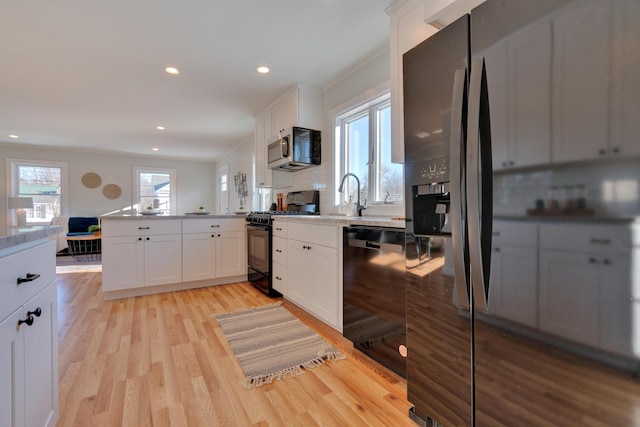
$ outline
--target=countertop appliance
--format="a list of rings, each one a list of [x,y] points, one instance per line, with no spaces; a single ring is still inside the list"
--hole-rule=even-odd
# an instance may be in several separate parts
[[[292,172],[321,164],[321,131],[298,127],[291,127],[280,132],[278,136],[269,141],[267,153],[268,168],[275,169]]]
[[[586,296],[586,288],[577,287],[569,298],[554,290],[546,300],[541,289],[556,288],[572,268],[607,275],[594,267],[599,258],[586,254],[564,259],[574,267],[556,268],[557,257],[537,264],[536,288],[518,294],[519,277],[504,281],[495,289],[492,275],[505,266],[492,262],[493,196],[503,189],[492,185],[519,163],[497,160],[505,152],[549,174],[568,166],[557,166],[566,158],[577,158],[588,151],[601,158],[582,165],[602,165],[603,182],[634,181],[633,199],[638,201],[638,166],[618,177],[618,169],[632,161],[633,144],[626,143],[627,151],[617,145],[639,131],[638,112],[640,98],[640,3],[636,0],[489,0],[404,54],[403,60],[405,154],[407,319],[407,377],[408,399],[413,405],[409,415],[418,425],[573,425],[593,423],[603,425],[639,425],[640,383],[636,376],[639,364],[637,300],[615,296],[611,282]],[[585,344],[578,337],[540,328],[548,313],[539,307],[555,306],[556,324],[562,325],[577,318],[598,320],[580,323],[576,331],[601,338],[600,343],[614,337],[635,350],[629,355],[614,354],[607,345]],[[441,258],[424,255],[424,241],[431,235],[450,239],[455,277],[444,275]],[[511,304],[535,308],[533,328],[496,315],[494,307],[507,292]],[[604,196],[602,211],[620,208],[621,198]],[[523,193],[537,187],[531,174],[521,174]],[[574,182],[592,182],[579,166],[572,169]],[[626,257],[632,272],[640,269],[638,257]],[[628,271],[629,287],[638,287],[637,278]],[[627,213],[636,218],[640,215],[636,202]],[[571,216],[560,213],[560,220],[571,221]],[[534,158],[545,145],[548,153]],[[593,148],[594,140],[606,148]],[[630,228],[625,240],[633,241]],[[613,327],[625,317],[622,327]],[[616,268],[610,260],[607,268]]]
[[[246,216],[248,263],[248,280],[258,289],[267,295],[275,297],[282,295],[272,287],[271,269],[272,265],[272,222],[274,216],[283,215],[319,215],[319,190],[289,192],[287,196],[287,209],[282,211],[274,211],[252,212]]]
[[[403,229],[365,226],[354,226],[343,229],[343,335],[352,342],[355,348],[403,377],[406,375],[405,359],[399,350],[403,351],[406,343],[405,278],[405,234]]]

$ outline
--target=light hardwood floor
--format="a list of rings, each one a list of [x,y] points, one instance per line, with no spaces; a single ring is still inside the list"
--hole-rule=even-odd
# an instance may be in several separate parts
[[[57,274],[59,310],[58,314],[60,415],[57,426],[375,426],[416,426],[407,416],[406,381],[379,368],[357,353],[352,355],[350,345],[339,334],[287,302],[286,307],[348,355],[346,360],[335,362],[307,371],[302,375],[249,390],[242,388],[242,372],[212,314],[275,302],[244,283],[110,301],[103,301],[100,270]]]

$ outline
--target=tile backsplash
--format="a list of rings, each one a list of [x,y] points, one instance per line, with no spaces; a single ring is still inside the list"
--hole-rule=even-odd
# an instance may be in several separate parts
[[[527,209],[535,209],[537,200],[542,200],[545,206],[551,197],[562,200],[565,196],[574,197],[580,192],[586,200],[586,207],[594,210],[596,216],[617,217],[631,217],[640,216],[640,159],[626,159],[622,160],[606,160],[545,167],[514,172],[502,172],[494,174],[494,215],[525,216]]]

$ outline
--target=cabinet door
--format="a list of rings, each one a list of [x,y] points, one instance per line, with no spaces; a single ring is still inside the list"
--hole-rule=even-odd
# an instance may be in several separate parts
[[[126,237],[102,237],[102,256],[103,270],[102,275],[104,291],[109,291],[138,288],[144,286],[144,252],[144,244],[143,237],[139,236],[130,236]]]
[[[33,314],[35,320],[31,326],[23,327],[25,356],[25,388],[26,392],[25,407],[25,416],[26,426],[35,426],[40,427],[49,426],[53,427],[57,421],[58,399],[58,348],[57,325],[57,284],[53,282],[37,295],[25,304],[25,317],[39,309],[41,315]]]
[[[256,185],[259,187],[270,187],[272,183],[272,176],[271,171],[267,166],[267,143],[269,138],[271,138],[272,121],[271,110],[269,109],[256,117],[255,144],[256,168]]]
[[[606,142],[609,136],[608,127],[608,115],[610,76],[610,1],[590,0],[573,5],[553,21],[554,41],[553,54],[553,138],[552,161],[561,162],[596,158],[606,153]],[[586,27],[590,28],[589,32],[575,30]]]
[[[268,136],[267,139],[278,134],[278,133],[287,128],[298,125],[298,93],[299,91],[297,87],[296,87],[274,104],[271,109],[272,125],[272,135]]]
[[[182,282],[211,279],[216,276],[216,242],[215,233],[199,233],[197,234],[187,234],[183,235],[182,250],[183,267],[182,268]]]
[[[619,153],[625,156],[640,154],[640,145],[637,140],[640,133],[640,81],[639,77],[640,71],[640,35],[638,29],[640,25],[640,14],[638,10],[640,4],[636,1],[612,2],[613,8],[613,38],[616,42],[612,44],[611,113],[611,145],[609,149],[610,154],[616,155]]]
[[[24,330],[28,326],[24,324],[18,327],[18,323],[23,317],[22,307],[0,322],[0,426],[25,426],[25,399],[24,376],[25,372],[24,359]]]
[[[583,253],[567,252],[551,250],[541,250],[540,255],[539,314],[539,328],[549,333],[585,344],[598,347],[600,322],[599,315],[599,268],[597,264],[590,262],[591,255]]]
[[[549,163],[551,158],[551,118],[549,110],[551,103],[551,63],[552,41],[551,25],[549,21],[545,21],[526,30],[509,40],[507,57],[508,71],[507,81],[509,98],[509,166],[518,167]]]
[[[294,240],[289,240],[288,245],[288,284],[287,297],[297,304],[304,308],[309,309],[312,288],[314,284],[312,255],[307,248],[307,243]]]
[[[500,246],[494,248],[492,259],[491,281],[489,299],[489,312],[498,317],[535,328],[537,327],[537,293],[537,249],[517,246]]]
[[[311,244],[309,251],[311,254],[312,269],[308,271],[312,276],[307,280],[312,281],[311,292],[309,300],[311,304],[309,308],[316,316],[333,326],[338,327],[338,262],[337,249]]]
[[[182,281],[182,252],[181,247],[182,235],[157,235],[159,236],[145,236],[144,261],[145,285],[148,286],[178,283]]]
[[[637,310],[634,306],[633,301],[637,301],[639,289],[634,289],[632,278],[632,257],[628,255],[602,255],[593,257],[599,266],[600,300],[600,324],[601,328],[600,335],[600,347],[610,352],[630,357],[637,358],[637,348],[634,349],[634,335],[638,334],[637,328],[638,310],[634,314],[633,310]],[[640,253],[640,248],[635,251]],[[635,317],[636,325],[633,324]]]
[[[247,263],[246,236],[244,232],[235,231],[219,233],[216,238],[216,277],[227,277],[247,274]]]

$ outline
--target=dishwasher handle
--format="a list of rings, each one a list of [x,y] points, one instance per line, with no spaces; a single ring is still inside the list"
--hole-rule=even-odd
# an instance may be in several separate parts
[[[399,244],[386,243],[382,242],[373,242],[369,240],[365,240],[352,238],[348,238],[348,245],[351,247],[367,249],[379,251],[399,253],[403,253],[404,251],[403,246]]]

